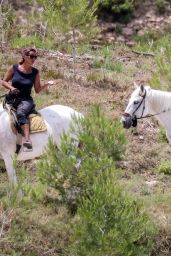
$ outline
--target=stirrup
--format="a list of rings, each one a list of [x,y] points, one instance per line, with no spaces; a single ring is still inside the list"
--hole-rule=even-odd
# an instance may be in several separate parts
[[[23,149],[26,149],[26,153],[28,151],[32,151],[33,150],[32,143],[29,141],[24,141],[23,144]]]

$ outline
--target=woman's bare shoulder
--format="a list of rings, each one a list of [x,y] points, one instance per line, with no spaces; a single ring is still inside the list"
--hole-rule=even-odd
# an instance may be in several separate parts
[[[7,69],[7,72],[13,73],[14,71],[14,65],[10,65]]]

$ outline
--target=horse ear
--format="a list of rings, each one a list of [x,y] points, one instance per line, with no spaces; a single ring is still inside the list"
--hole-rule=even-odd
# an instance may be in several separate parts
[[[140,95],[143,96],[145,92],[144,84],[140,84]]]
[[[144,90],[144,85],[142,83],[140,86],[141,91],[143,92]]]

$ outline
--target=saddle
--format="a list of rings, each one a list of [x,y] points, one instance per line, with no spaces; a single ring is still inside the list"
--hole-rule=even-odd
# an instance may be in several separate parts
[[[11,106],[10,104],[4,103],[3,102],[3,106],[9,115],[10,121],[10,125],[13,132],[17,137],[16,140],[16,149],[15,153],[17,154],[19,153],[22,146],[22,130],[19,124],[18,123],[16,113],[16,109]],[[34,110],[34,112],[29,115],[30,127],[30,133],[38,133],[47,131],[47,128],[43,118],[41,115],[41,114]]]
[[[47,131],[47,128],[43,118],[41,115],[41,114],[34,110],[32,114],[31,112],[29,115],[30,131],[31,134],[36,133],[43,132]],[[10,122],[11,128],[14,134],[20,133],[21,135],[22,133],[22,131],[20,125],[18,123],[16,113],[16,109],[14,108],[10,105],[6,103],[5,105],[4,103],[4,108],[7,112],[8,113],[10,118]]]

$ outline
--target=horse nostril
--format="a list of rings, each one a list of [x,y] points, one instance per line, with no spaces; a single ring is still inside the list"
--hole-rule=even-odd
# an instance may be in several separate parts
[[[122,115],[125,117],[129,117],[130,115],[130,114],[126,112]]]

